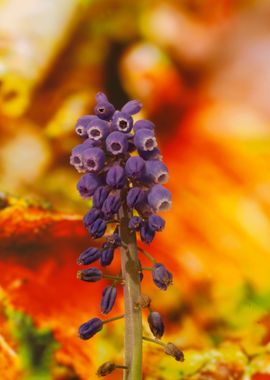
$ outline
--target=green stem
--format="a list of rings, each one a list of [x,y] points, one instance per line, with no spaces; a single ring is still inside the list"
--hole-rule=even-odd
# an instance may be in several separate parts
[[[139,274],[140,268],[137,251],[136,236],[135,232],[131,233],[128,227],[129,218],[130,216],[126,204],[123,204],[119,212],[120,226],[120,236],[123,244],[120,249],[121,251],[121,257],[122,275],[124,282],[124,293],[125,315],[125,337],[124,341],[125,349],[125,356],[124,363],[128,368],[128,370],[124,371],[123,378],[125,380],[142,380],[142,320],[141,309],[136,307],[136,302],[141,294],[140,283],[140,278]]]
[[[107,279],[120,282],[121,280],[122,282],[122,277],[114,276],[110,275],[106,275],[104,274],[101,276],[105,279]]]
[[[155,264],[156,262],[155,258],[148,252],[145,250],[139,247],[138,246],[138,251],[139,251],[144,255],[152,262]]]
[[[112,318],[105,320],[103,320],[103,324],[109,323],[114,321],[117,320],[124,318],[125,315],[123,314],[115,317],[113,317]]]
[[[160,345],[164,347],[167,345],[159,340],[150,338],[143,336],[142,339],[146,341],[147,341]]]

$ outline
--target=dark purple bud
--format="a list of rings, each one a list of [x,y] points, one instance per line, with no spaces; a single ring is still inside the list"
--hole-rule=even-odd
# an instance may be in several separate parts
[[[126,181],[124,168],[119,165],[113,165],[108,171],[106,177],[106,183],[110,186],[115,189],[119,189],[123,187]]]
[[[95,220],[88,229],[89,232],[93,239],[95,239],[99,238],[103,236],[106,230],[107,224],[106,226],[106,222],[103,219],[99,218]]]
[[[170,343],[167,343],[164,349],[165,354],[166,354],[175,358],[176,361],[180,361],[183,362],[184,360],[184,353],[173,344],[174,343],[168,342]]]
[[[152,277],[154,282],[157,287],[163,290],[167,290],[168,286],[172,284],[172,282],[173,278],[172,273],[169,272],[163,264],[157,263],[153,266],[154,270],[152,272]]]
[[[112,217],[113,215],[114,214],[118,212],[121,205],[121,200],[119,192],[114,194],[110,194],[106,199],[102,207],[102,212],[103,212],[106,219],[108,219]]]
[[[87,127],[90,121],[94,120],[97,117],[93,115],[86,115],[81,117],[80,117],[77,122],[75,126],[75,130],[78,135],[82,137],[87,137]]]
[[[138,130],[143,129],[145,129],[154,130],[155,126],[155,125],[152,121],[148,120],[139,120],[134,124],[134,128],[135,134]]]
[[[171,192],[167,189],[161,185],[157,184],[152,187],[149,192],[147,198],[148,202],[150,206],[155,212],[162,211],[166,211],[170,209],[171,207],[172,201]]]
[[[152,160],[161,159],[161,157],[160,150],[157,148],[155,148],[151,151],[145,151],[138,149],[138,152],[141,157],[145,160]]]
[[[95,114],[101,119],[106,120],[110,120],[112,117],[115,111],[115,107],[109,102],[105,94],[101,94],[103,95],[97,95],[96,97],[97,103],[94,110]]]
[[[109,246],[113,247],[114,248],[118,248],[121,244],[121,239],[119,235],[120,234],[115,233],[113,234],[108,236],[106,240],[106,247]]]
[[[122,107],[121,111],[127,113],[127,114],[132,115],[138,113],[142,108],[142,103],[140,101],[136,100],[132,100],[130,101],[129,101]]]
[[[144,174],[145,170],[145,162],[141,157],[137,156],[133,156],[129,158],[128,159],[125,166],[125,170],[128,177],[132,179],[139,179]]]
[[[143,242],[147,244],[151,243],[153,240],[155,236],[155,232],[150,229],[147,223],[144,223],[140,228],[140,237],[142,241]]]
[[[95,191],[93,197],[93,206],[97,208],[101,208],[107,197],[110,191],[110,188],[107,186],[99,186]]]
[[[136,206],[136,209],[139,214],[145,218],[149,217],[153,213],[151,208],[150,207],[147,202],[147,199],[145,199],[145,200]]]
[[[137,205],[144,201],[145,197],[145,191],[138,187],[133,187],[128,191],[127,198],[127,204],[129,208],[133,208]]]
[[[84,340],[90,339],[92,337],[97,333],[102,330],[103,326],[103,321],[98,318],[94,318],[83,324],[79,327],[79,337]]]
[[[155,183],[163,184],[167,182],[169,177],[168,172],[168,170],[165,164],[159,160],[149,160],[145,162],[146,168],[146,176],[150,177]]]
[[[82,176],[77,184],[77,189],[82,197],[85,198],[90,198],[93,194],[97,187],[100,185],[101,181],[99,177],[94,174],[90,173],[89,173]]]
[[[101,253],[100,259],[100,263],[102,266],[106,266],[110,265],[114,257],[114,248],[112,247],[103,248],[103,249]]]
[[[148,219],[148,225],[150,229],[156,232],[161,231],[162,231],[165,226],[165,220],[161,217],[158,215],[150,215]]]
[[[106,147],[108,151],[114,155],[125,153],[128,151],[128,141],[127,137],[124,133],[116,131],[114,131],[107,136],[106,141]]]
[[[93,147],[95,148],[90,148],[83,151],[82,156],[83,165],[86,170],[90,172],[97,172],[101,170],[104,166],[105,161],[105,157],[104,153],[102,149],[97,147]]]
[[[124,112],[120,112],[118,111],[113,115],[112,122],[112,126],[114,130],[126,133],[130,132],[132,129],[133,124],[133,120],[131,116],[128,114]]]
[[[112,373],[117,367],[114,362],[108,361],[110,362],[106,362],[99,367],[96,374],[97,374],[97,377],[104,377]]]
[[[102,314],[108,314],[112,309],[115,303],[116,298],[117,294],[117,289],[113,286],[109,286],[105,288],[104,289],[102,294],[101,305],[101,310]]]
[[[142,218],[138,216],[132,216],[129,221],[128,228],[129,226],[129,229],[137,231],[138,230],[139,230],[142,223]]]
[[[77,272],[77,278],[84,281],[91,282],[96,282],[102,279],[103,274],[100,269],[99,269],[95,267],[91,267]]]
[[[100,258],[101,252],[99,249],[92,247],[89,248],[81,253],[77,261],[78,264],[81,265],[88,265],[94,262]]]
[[[164,326],[163,322],[159,313],[154,311],[155,312],[151,312],[148,317],[148,323],[151,331],[155,337],[159,339],[163,336],[164,332]]]
[[[83,220],[83,224],[84,222],[85,227],[89,227],[95,220],[101,216],[101,211],[97,209],[94,207],[92,207],[87,213],[84,217]]]
[[[109,126],[107,122],[103,120],[96,118],[96,119],[90,122],[88,126],[87,131],[89,138],[95,141],[99,141],[105,138],[106,138],[109,133]]]

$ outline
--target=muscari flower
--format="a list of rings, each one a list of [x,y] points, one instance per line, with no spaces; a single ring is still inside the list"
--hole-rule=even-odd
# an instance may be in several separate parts
[[[164,332],[164,325],[160,315],[158,312],[153,311],[149,314],[148,319],[148,323],[151,331],[155,337],[159,339],[163,336]]]
[[[133,125],[133,121],[132,117],[128,114],[124,112],[120,111],[122,112],[117,111],[113,116],[112,121],[112,128],[117,131],[119,131],[125,133],[129,133],[132,129]]]
[[[150,215],[147,222],[150,229],[153,231],[157,232],[162,231],[165,225],[165,222],[163,218],[158,215],[152,214],[154,215]]]
[[[139,120],[135,122],[133,129],[134,129],[135,133],[141,129],[145,129],[154,130],[155,126],[155,125],[152,121],[144,119],[143,120]]]
[[[157,147],[157,142],[153,131],[149,129],[140,129],[135,133],[134,138],[134,143],[137,149],[143,151],[151,151],[155,148]]]
[[[80,117],[77,122],[75,126],[75,130],[78,135],[85,138],[87,137],[87,127],[90,122],[96,118],[96,116],[92,115],[86,115],[81,117]]]
[[[107,122],[103,120],[96,118],[89,123],[87,128],[87,132],[89,139],[96,141],[99,141],[105,138],[106,138],[109,133],[109,126]]]
[[[123,187],[126,182],[126,180],[124,168],[117,164],[117,165],[112,166],[108,171],[106,177],[106,183],[110,186],[115,189],[119,189]]]
[[[102,208],[102,212],[104,213],[104,217],[107,219],[111,218],[113,215],[119,211],[121,204],[121,198],[119,193],[117,192],[118,193],[113,193],[109,194],[109,195],[104,202]]]
[[[72,152],[70,158],[70,164],[74,166],[79,172],[84,172],[85,170],[82,159],[82,154],[86,149],[91,148],[95,146],[95,142],[89,139],[88,139],[83,142],[83,143],[78,145],[72,149]]]
[[[128,101],[121,109],[121,111],[126,113],[130,115],[136,114],[137,113],[141,110],[142,106],[142,103],[140,101],[136,100],[130,100],[132,101]]]
[[[125,170],[127,176],[132,179],[137,180],[135,179],[140,179],[140,177],[142,177],[145,171],[145,161],[139,156],[132,156],[126,161]]]
[[[101,92],[98,92],[96,96],[96,101],[97,103],[94,109],[95,114],[101,119],[108,120],[110,120],[113,115],[115,111],[115,107],[109,102],[105,94]]]
[[[108,186],[99,186],[95,191],[93,197],[93,207],[97,209],[100,209],[105,201],[108,195],[109,195],[110,189]]]
[[[102,250],[100,258],[100,263],[103,267],[108,266],[110,265],[113,260],[114,256],[114,248],[109,246],[110,247],[104,247]]]
[[[107,225],[105,221],[101,218],[97,218],[90,226],[88,229],[89,232],[93,239],[95,239],[99,238],[103,236],[106,230]]]
[[[81,325],[78,332],[79,333],[79,337],[84,340],[90,339],[92,337],[97,333],[102,330],[103,326],[103,321],[98,318],[94,318]]]
[[[91,267],[77,272],[77,278],[84,281],[89,282],[96,282],[102,279],[103,274],[101,270],[95,267]]]
[[[102,314],[108,314],[112,309],[114,305],[116,298],[117,294],[117,290],[116,287],[112,286],[107,286],[109,287],[105,287],[102,294],[101,305],[101,310]]]
[[[162,161],[158,160],[147,160],[145,164],[146,168],[146,172],[145,174],[156,183],[163,184],[167,182],[168,182],[168,170],[166,166]]]
[[[172,273],[168,271],[164,265],[159,263],[155,263],[153,267],[152,276],[154,282],[156,286],[162,290],[167,290],[168,286],[172,284],[173,278]]]
[[[161,185],[157,184],[156,183],[150,190],[147,197],[148,202],[150,206],[155,212],[162,211],[166,211],[170,209],[172,201],[171,200],[171,192],[167,189]]]
[[[80,254],[79,259],[78,257],[77,263],[80,265],[88,265],[96,261],[100,258],[101,253],[100,249],[94,248],[95,247],[90,247]]]
[[[106,141],[106,147],[108,151],[109,152],[114,155],[117,155],[125,153],[128,151],[128,141],[127,137],[124,133],[116,131],[114,131],[107,136]]]
[[[132,216],[129,221],[128,228],[132,230],[138,231],[139,230],[142,223],[142,218],[138,216]]]
[[[155,232],[149,228],[149,227],[147,223],[143,223],[140,228],[140,237],[142,241],[143,242],[147,244],[148,244],[152,242],[155,236]]]
[[[82,197],[85,198],[90,198],[94,193],[96,189],[101,183],[101,181],[99,177],[94,174],[90,173],[88,173],[82,176],[77,184],[77,189]]]
[[[145,198],[145,191],[138,187],[133,187],[128,191],[127,198],[127,204],[129,208],[133,208],[137,205],[141,203]]]
[[[94,207],[92,207],[83,218],[83,222],[85,226],[85,227],[89,227],[94,221],[102,215],[101,211],[98,209]]]
[[[157,147],[150,151],[146,151],[139,149],[138,150],[139,155],[146,161],[149,160],[157,160],[161,158],[161,156],[159,148],[157,148]]]
[[[95,148],[90,148],[83,151],[82,153],[82,157],[83,165],[86,170],[90,172],[96,172],[100,171],[103,167],[105,162],[105,155],[102,149],[97,147],[93,147]]]

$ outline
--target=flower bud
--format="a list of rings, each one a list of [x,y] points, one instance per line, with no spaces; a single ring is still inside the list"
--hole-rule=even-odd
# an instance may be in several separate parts
[[[104,289],[102,294],[101,307],[101,312],[104,314],[108,314],[114,306],[117,294],[117,289],[113,286],[109,286],[105,288]]]
[[[145,223],[141,225],[140,230],[140,237],[142,241],[143,242],[147,244],[151,243],[153,240],[155,236],[155,232],[151,230],[147,224]]]
[[[101,218],[97,218],[91,225],[88,229],[89,232],[93,239],[95,239],[99,238],[103,236],[106,230],[106,228],[107,226],[105,221]]]
[[[82,137],[87,137],[87,127],[89,123],[90,122],[96,118],[96,116],[92,115],[87,115],[80,117],[77,122],[75,126],[75,130],[78,135]]]
[[[104,377],[110,374],[116,369],[116,365],[112,362],[108,361],[110,362],[106,362],[99,367],[96,374],[97,374],[98,377]]]
[[[112,117],[115,111],[115,107],[107,100],[104,99],[97,101],[97,103],[94,109],[95,114],[101,119],[106,120],[110,120]]]
[[[148,225],[151,230],[157,232],[162,231],[165,225],[165,222],[163,218],[158,215],[152,214],[154,215],[150,215],[148,219]]]
[[[91,267],[77,272],[77,278],[84,281],[89,282],[96,282],[102,279],[103,274],[100,269],[99,269],[95,267]]]
[[[87,173],[81,177],[77,184],[77,189],[82,197],[85,198],[90,198],[93,194],[96,189],[100,184],[101,182],[100,178],[96,176],[97,175],[91,173]]]
[[[169,272],[163,264],[157,263],[153,265],[154,270],[152,272],[152,277],[154,282],[156,286],[162,290],[167,290],[168,286],[172,284],[173,277],[171,272]]]
[[[84,340],[90,339],[92,337],[97,333],[102,330],[103,326],[103,321],[98,318],[94,318],[83,324],[79,327],[79,337]]]
[[[180,350],[172,343],[168,342],[166,346],[165,345],[164,351],[166,354],[174,357],[176,361],[180,361],[183,362],[184,360],[184,353]]]
[[[114,248],[114,249],[119,247],[121,244],[121,239],[118,233],[114,233],[114,234],[107,236],[106,242],[106,246],[110,246]]]
[[[129,133],[131,130],[133,125],[133,121],[132,117],[128,114],[124,112],[120,112],[118,111],[113,115],[112,122],[112,126],[114,130],[119,131],[125,133]]]
[[[96,141],[99,141],[105,138],[106,138],[109,133],[109,126],[107,122],[103,120],[96,118],[89,123],[87,128],[87,132],[89,139]]]
[[[122,154],[127,152],[128,150],[128,141],[127,137],[124,133],[116,131],[114,131],[107,136],[106,141],[106,147],[108,151],[114,155]]]
[[[145,162],[141,157],[137,156],[133,156],[129,158],[128,159],[125,166],[125,171],[128,177],[132,179],[140,179],[143,175],[145,171]]]
[[[139,230],[142,223],[142,218],[138,216],[132,216],[129,221],[128,228],[132,230],[138,231]]]
[[[136,100],[132,100],[130,101],[129,101],[122,107],[121,111],[127,113],[127,114],[132,115],[138,113],[142,108],[142,103],[140,101]]]
[[[117,165],[112,166],[108,171],[106,177],[106,183],[110,186],[115,189],[119,189],[123,187],[126,181],[124,168],[117,164]]]
[[[172,200],[171,199],[171,192],[167,189],[161,185],[158,184],[153,186],[149,192],[147,197],[150,207],[154,209],[155,212],[162,211],[166,211],[170,209],[171,207]]]
[[[102,149],[97,147],[93,147],[95,148],[90,148],[83,151],[82,156],[83,165],[85,169],[89,172],[96,172],[100,171],[103,167],[105,162],[105,157],[104,153]]]
[[[138,150],[147,151],[151,151],[155,148],[157,147],[157,142],[153,131],[148,129],[140,129],[135,133],[134,138],[134,143],[136,147]]]
[[[81,253],[77,261],[78,264],[81,265],[88,265],[94,262],[100,258],[101,252],[99,249],[92,247],[89,248]]]
[[[142,308],[146,308],[150,306],[151,302],[151,300],[149,296],[147,295],[141,294],[137,300],[136,303],[136,305],[141,307]]]
[[[96,98],[96,103],[107,102],[108,102],[108,98],[107,97],[105,93],[104,95],[104,93],[100,91],[101,92],[96,93],[95,100]]]
[[[108,266],[110,265],[113,260],[114,256],[114,248],[112,247],[107,247],[102,249],[100,257],[100,263],[103,267]]]
[[[161,157],[160,150],[157,148],[152,149],[154,150],[148,151],[144,151],[140,149],[138,149],[138,152],[141,157],[145,160],[156,160],[161,159]]]
[[[168,182],[169,175],[168,174],[168,170],[165,164],[159,160],[149,160],[145,162],[146,168],[146,176],[150,177],[150,179],[156,183],[163,184],[167,182]]]
[[[152,121],[144,119],[142,120],[138,120],[134,125],[134,129],[135,133],[141,129],[145,129],[154,130],[155,126],[155,125]]]
[[[145,198],[145,193],[141,188],[137,187],[133,187],[128,191],[127,198],[127,204],[129,208],[133,208],[137,205],[141,203]]]
[[[95,191],[93,197],[93,206],[98,209],[102,208],[102,206],[106,199],[110,191],[110,188],[107,186],[99,186]]]
[[[94,207],[92,207],[83,218],[83,220],[84,226],[88,228],[95,220],[101,216],[101,211]]]
[[[102,208],[102,212],[103,212],[106,219],[112,218],[113,214],[117,213],[121,205],[121,198],[119,193],[114,193],[116,194],[110,194],[106,199],[103,204]]]
[[[78,145],[72,149],[72,153],[70,157],[70,164],[74,166],[79,172],[81,172],[85,171],[85,169],[83,165],[82,156],[83,151],[89,148],[95,147],[94,146],[94,142],[88,139],[84,141],[84,143]]]
[[[164,325],[160,315],[158,312],[151,312],[148,317],[148,323],[151,331],[155,337],[159,339],[163,336],[164,332]]]

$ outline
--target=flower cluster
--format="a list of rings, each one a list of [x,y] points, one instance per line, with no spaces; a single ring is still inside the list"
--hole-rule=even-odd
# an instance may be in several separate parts
[[[108,234],[101,248],[91,247],[82,252],[78,259],[78,264],[87,265],[97,262],[103,267],[109,266],[114,258],[115,250],[122,244],[118,226],[120,208],[125,204],[130,216],[128,226],[130,233],[139,234],[141,241],[147,244],[153,241],[156,234],[164,229],[165,221],[158,213],[170,209],[172,200],[170,191],[163,186],[168,180],[168,169],[162,161],[155,134],[155,126],[150,120],[140,120],[134,121],[132,116],[140,111],[142,106],[139,101],[133,100],[126,103],[120,110],[116,110],[104,94],[100,92],[96,96],[96,105],[94,109],[94,115],[86,115],[79,118],[75,127],[76,133],[83,139],[82,143],[75,147],[72,151],[70,162],[82,176],[77,184],[77,188],[81,196],[86,199],[92,199],[92,207],[83,218],[83,222],[93,240],[103,237],[114,226],[113,233]],[[153,259],[152,276],[156,286],[165,291],[172,282],[172,275],[164,266]],[[108,314],[112,309],[116,299],[117,293],[116,285],[121,281],[121,277],[115,277],[112,285],[105,288],[102,295],[101,310],[103,314]],[[82,339],[88,339],[102,329],[103,323],[99,318],[94,318],[80,326],[79,335]],[[84,281],[93,282],[106,278],[114,278],[105,274],[98,267],[90,267],[78,272],[78,278]],[[164,327],[158,312],[150,312],[148,320],[151,331],[158,339],[163,335]]]

